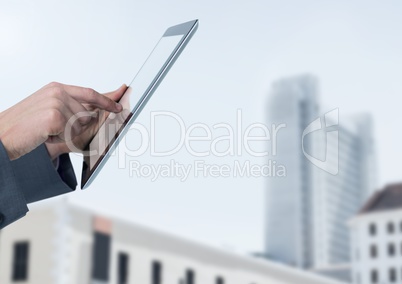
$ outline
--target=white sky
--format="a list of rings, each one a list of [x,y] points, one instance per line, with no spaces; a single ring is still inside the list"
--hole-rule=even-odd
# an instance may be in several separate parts
[[[233,1],[77,1],[0,1],[0,110],[9,107],[50,81],[89,86],[101,91],[108,91],[130,81],[166,27],[196,18],[200,19],[199,30],[139,118],[139,123],[148,124],[150,111],[161,110],[173,111],[181,116],[188,126],[199,121],[211,125],[221,122],[234,123],[236,119],[236,109],[243,109],[244,126],[254,122],[265,122],[266,114],[264,110],[268,91],[273,80],[286,76],[309,72],[320,78],[323,105],[340,108],[340,116],[364,111],[373,115],[378,146],[379,170],[379,184],[402,180],[398,164],[402,157],[402,137],[399,126],[402,116],[400,110],[402,90],[402,32],[402,1]],[[71,195],[75,202],[163,230],[208,243],[248,251],[262,250],[263,244],[263,200],[264,178],[192,178],[183,183],[175,179],[162,179],[152,183],[149,179],[129,177],[129,169],[117,169],[118,161],[114,156],[90,189],[84,192],[78,191]],[[183,151],[167,159],[153,158],[146,155],[137,159],[142,163],[155,164],[167,162],[172,159],[185,164],[192,163],[195,159]],[[209,162],[221,164],[251,158],[244,155],[236,158],[207,158]],[[172,137],[166,124],[164,130],[160,130],[158,143],[167,141]],[[81,158],[73,156],[77,176],[81,170]],[[262,159],[255,159],[255,163],[263,163]]]

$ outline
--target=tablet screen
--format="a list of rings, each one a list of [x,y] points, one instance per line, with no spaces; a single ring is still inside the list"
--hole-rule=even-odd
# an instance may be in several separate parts
[[[115,146],[119,135],[126,131],[129,126],[134,120],[145,105],[147,101],[160,82],[195,31],[198,24],[197,20],[169,28],[157,44],[137,74],[120,100],[124,110],[118,114],[111,113],[87,147],[87,152],[84,158],[84,162],[82,180],[82,188],[87,187],[92,180],[91,176],[102,166],[107,158],[112,146]]]
[[[179,34],[175,36],[162,37],[153,51],[132,82],[120,101],[123,107],[123,111],[118,114],[111,113],[89,145],[89,166],[91,171],[95,167],[98,161],[105,153],[108,149],[108,147],[115,137],[121,128],[125,126],[138,105],[142,97],[147,91],[152,84],[159,72],[166,63],[172,53],[182,38]]]

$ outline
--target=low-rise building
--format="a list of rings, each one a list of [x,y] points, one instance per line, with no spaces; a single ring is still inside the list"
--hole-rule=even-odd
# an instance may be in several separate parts
[[[402,283],[402,184],[387,185],[384,189],[374,194],[367,202],[356,216],[349,221],[352,244],[351,252],[352,260],[352,273],[353,283],[360,284],[365,284],[378,283],[382,284],[393,283]]]
[[[124,284],[132,283],[147,284],[286,284],[341,284],[339,282],[304,271],[268,261],[231,253],[199,244],[134,224],[113,218],[108,218],[66,202],[57,202],[39,206],[31,211],[29,215],[0,232],[0,283],[7,284],[23,282],[29,284],[89,284],[109,283]]]

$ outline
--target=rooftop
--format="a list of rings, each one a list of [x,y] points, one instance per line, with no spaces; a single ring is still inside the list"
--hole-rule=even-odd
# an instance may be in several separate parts
[[[396,184],[392,184],[388,185],[382,190],[377,192],[373,195],[371,197],[365,204],[360,211],[359,215],[373,212],[390,210],[402,208],[402,183],[398,183]]]

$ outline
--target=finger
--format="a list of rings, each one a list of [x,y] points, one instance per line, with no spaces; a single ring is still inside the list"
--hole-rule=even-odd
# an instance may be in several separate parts
[[[103,95],[109,98],[114,101],[118,102],[124,94],[128,88],[127,85],[123,84],[121,87],[114,91],[106,93]]]
[[[64,104],[60,104],[57,108],[49,108],[47,113],[50,116],[46,118],[47,124],[48,124],[47,129],[47,135],[50,137],[54,137],[49,140],[56,140],[58,137],[65,141],[72,140],[75,136],[81,132],[81,126],[76,120],[75,116],[68,107]]]
[[[116,90],[111,92],[105,93],[103,95],[115,101],[119,101],[123,96],[127,90],[128,89],[127,85],[123,84],[121,87]],[[106,120],[109,115],[109,112],[102,111],[100,116],[99,117],[100,124],[101,124]],[[122,104],[123,108],[125,107]],[[124,112],[124,109],[123,110]]]
[[[60,135],[65,141],[69,141],[74,139],[74,138],[82,133],[83,127],[79,121],[79,119],[72,111],[67,108],[66,107],[66,111],[62,114],[65,114],[66,124],[64,127],[64,131]]]
[[[79,102],[89,104],[97,107],[104,110],[112,112],[119,112],[122,110],[122,106],[109,98],[100,94],[94,90],[89,88],[77,87],[79,86],[64,85],[65,91],[72,97]]]
[[[93,116],[93,112],[89,111],[80,103],[74,99],[68,96],[67,97],[67,102],[66,102],[68,106],[72,112],[76,116],[78,121],[81,125],[85,125],[91,122],[91,120]]]
[[[59,123],[59,126],[54,130],[58,129],[59,133],[51,133],[54,135],[58,135],[65,138],[65,140],[70,140],[81,133],[82,127],[79,121],[79,117],[75,115],[75,113],[69,107],[68,103],[53,103],[53,109],[60,113],[64,119],[61,119],[57,121],[53,121],[52,123]]]

